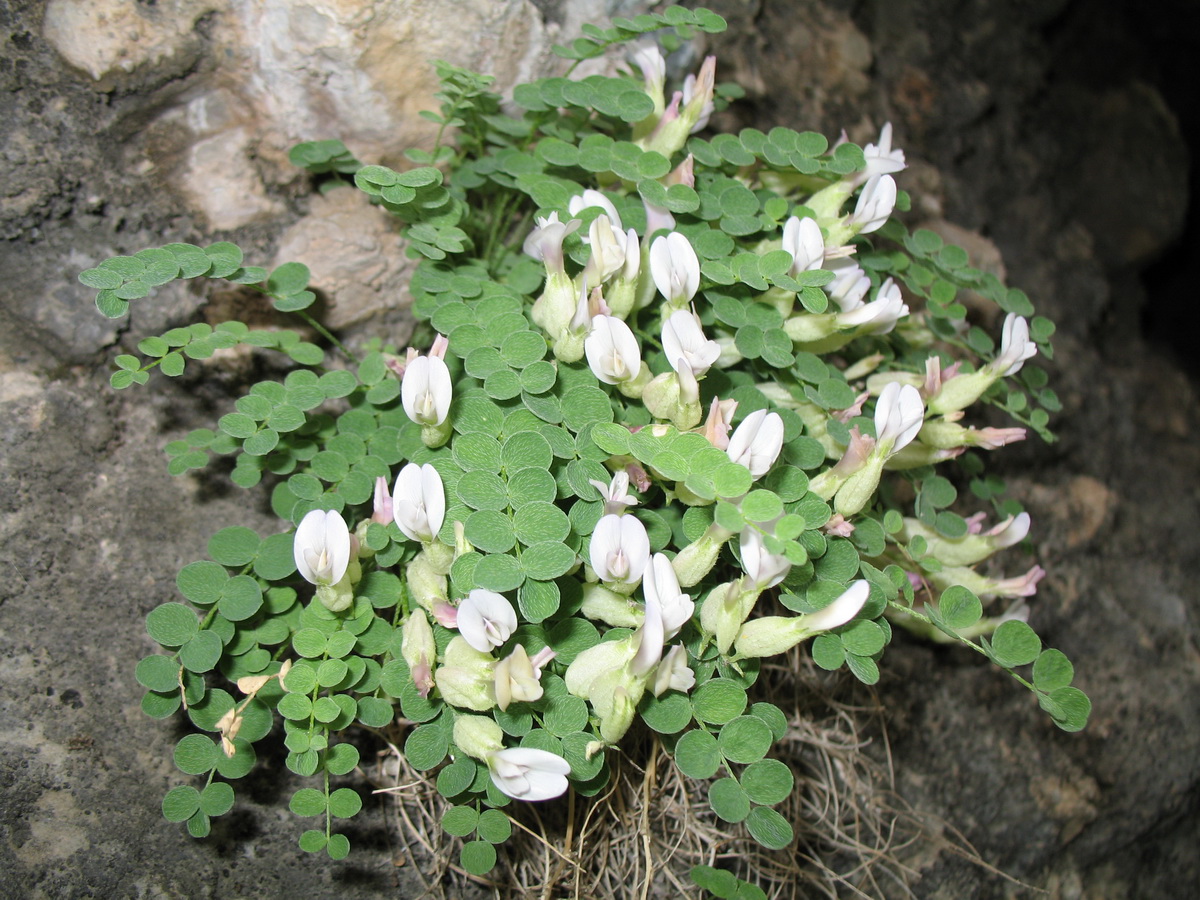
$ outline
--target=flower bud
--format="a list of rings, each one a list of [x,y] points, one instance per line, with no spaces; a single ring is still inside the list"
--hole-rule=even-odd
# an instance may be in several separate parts
[[[475,649],[459,634],[451,639],[446,649],[443,664],[436,669],[434,676],[435,683],[444,700],[452,706],[479,711],[486,711],[495,707],[494,682],[495,659],[489,654]]]
[[[696,585],[712,570],[722,547],[734,534],[713,522],[701,536],[681,550],[671,562],[680,586],[686,588]]]
[[[419,695],[425,698],[434,684],[432,667],[437,654],[437,649],[433,634],[424,610],[418,607],[412,611],[403,624],[401,634],[401,654],[408,666]]]
[[[460,715],[454,720],[453,733],[454,744],[464,753],[474,758],[486,761],[491,754],[502,749],[504,736],[501,727],[490,717],[466,715]]]

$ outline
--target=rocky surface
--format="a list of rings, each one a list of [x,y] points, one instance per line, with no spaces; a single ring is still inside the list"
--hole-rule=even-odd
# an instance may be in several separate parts
[[[49,0],[0,8],[0,338],[0,679],[0,867],[8,874],[0,894],[15,897],[407,896],[411,890],[381,803],[368,801],[351,834],[357,851],[341,866],[299,852],[281,759],[269,759],[240,793],[239,809],[202,843],[160,820],[159,797],[178,778],[169,761],[177,730],[141,716],[132,664],[151,648],[141,623],[146,611],[174,596],[174,571],[203,554],[208,535],[234,520],[268,533],[274,526],[263,498],[229,487],[219,474],[172,480],[164,471],[161,444],[226,412],[243,385],[237,372],[154,381],[148,390],[114,394],[105,385],[115,347],[200,316],[214,299],[183,289],[163,292],[124,323],[102,319],[73,274],[105,257],[175,240],[237,239],[260,262],[303,257],[315,270],[335,326],[360,337],[401,326],[405,262],[386,226],[350,194],[313,197],[285,160],[294,140],[340,136],[361,158],[386,161],[430,134],[414,111],[429,103],[433,73],[422,60],[440,56],[497,73],[502,87],[547,65],[546,45],[577,27],[587,3],[457,3],[453,28],[436,24],[439,4],[349,0],[177,0],[155,3]],[[1200,795],[1200,658],[1196,648],[1200,435],[1195,388],[1167,348],[1144,341],[1141,322],[1152,303],[1160,321],[1189,322],[1143,286],[1146,266],[1169,264],[1188,209],[1188,124],[1174,85],[1186,72],[1160,52],[1187,48],[1152,21],[1178,13],[1172,0],[1122,7],[1102,22],[1079,3],[964,0],[710,1],[732,24],[716,45],[723,78],[738,79],[749,91],[723,124],[781,124],[866,140],[889,118],[909,156],[915,220],[950,229],[989,265],[1003,267],[1060,326],[1054,374],[1065,408],[1056,421],[1059,443],[1008,448],[1005,477],[1034,516],[1036,559],[1050,571],[1032,610],[1039,632],[1077,661],[1078,680],[1096,703],[1092,726],[1080,736],[1058,733],[1023,693],[973,657],[903,639],[887,655],[877,699],[884,704],[899,792],[919,811],[960,830],[991,865],[1058,898],[1181,898],[1195,896]],[[926,854],[913,893],[930,898],[1030,896],[1030,891],[948,853]]]

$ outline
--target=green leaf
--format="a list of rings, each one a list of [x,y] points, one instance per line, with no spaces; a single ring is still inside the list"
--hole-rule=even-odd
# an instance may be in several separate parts
[[[700,865],[692,868],[689,873],[694,883],[714,896],[723,900],[728,900],[735,897],[740,883],[738,878],[729,871],[718,869],[708,866]]]
[[[783,504],[779,497],[771,491],[759,489],[751,492],[742,499],[741,506],[741,511],[744,518],[749,521],[761,523],[768,523],[773,522],[784,514]]]
[[[343,859],[349,854],[350,848],[350,840],[343,834],[332,834],[329,838],[325,849],[328,856],[335,861]]]
[[[172,822],[181,822],[187,820],[200,809],[201,800],[199,791],[191,786],[177,786],[169,791],[164,797],[162,804],[162,811],[165,818]]]
[[[381,698],[371,697],[362,697],[358,702],[357,716],[359,721],[370,727],[379,728],[387,726],[394,719],[394,709],[388,701]]]
[[[226,782],[212,782],[201,791],[200,798],[200,809],[206,816],[213,817],[224,815],[232,808],[235,798],[234,789]]]
[[[1073,732],[1081,731],[1086,725],[1092,708],[1089,698],[1079,689],[1072,687],[1062,687],[1051,691],[1049,695],[1041,698],[1043,708],[1050,712],[1056,723],[1063,731]]]
[[[270,581],[280,581],[287,578],[296,571],[293,549],[293,535],[289,533],[270,535],[261,542],[253,567],[255,573],[258,577]]]
[[[886,637],[880,625],[873,621],[860,620],[844,627],[839,633],[843,647],[848,652],[861,656],[872,656],[881,651],[886,643]]]
[[[1051,692],[1059,688],[1069,686],[1074,676],[1073,666],[1065,654],[1055,649],[1047,649],[1041,652],[1034,664],[1032,674],[1034,685],[1040,690]]]
[[[186,605],[171,602],[160,605],[148,614],[146,622],[147,631],[153,640],[166,647],[180,647],[192,638],[199,629],[199,624],[194,613]]]
[[[252,561],[257,554],[261,540],[253,530],[239,526],[223,528],[214,534],[208,542],[208,552],[214,561],[228,567],[241,567]]]
[[[750,713],[766,722],[771,731],[774,740],[781,740],[787,732],[788,728],[787,718],[780,708],[769,702],[756,702],[751,707]]]
[[[303,832],[299,840],[299,845],[302,850],[306,852],[318,852],[326,847],[327,840],[324,831],[314,829]]]
[[[128,312],[129,302],[116,296],[112,290],[103,290],[98,293],[95,301],[98,311],[108,318],[120,318]]]
[[[195,838],[200,838],[207,837],[211,831],[211,822],[209,816],[201,810],[193,814],[186,822],[189,835]]]
[[[231,621],[238,622],[248,619],[257,613],[263,602],[262,589],[256,579],[247,575],[238,575],[228,580],[223,587],[221,597],[217,604],[221,614]]]
[[[773,759],[762,759],[751,764],[742,772],[741,783],[746,793],[753,802],[768,806],[774,805],[783,801],[790,795],[794,787],[794,776],[790,768],[781,761]]]
[[[411,732],[405,742],[404,752],[410,765],[418,771],[425,771],[439,764],[445,758],[449,745],[445,730],[437,723],[420,725]]]
[[[685,776],[698,779],[708,779],[715,774],[721,763],[721,755],[718,749],[716,739],[706,731],[694,730],[683,734],[676,744],[675,753],[676,765]]]
[[[168,693],[149,691],[144,695],[140,704],[143,713],[152,718],[161,719],[172,715],[181,707],[181,699],[179,690],[175,690]]]
[[[176,767],[186,774],[193,775],[206,774],[216,766],[219,752],[217,745],[211,738],[201,734],[190,734],[181,739],[174,750],[174,760]]]
[[[497,857],[495,848],[493,844],[484,840],[476,840],[464,843],[460,853],[460,862],[463,869],[472,875],[479,876],[485,875],[493,869],[496,863]]]
[[[508,554],[492,554],[482,557],[475,567],[474,576],[477,586],[500,592],[510,591],[519,587],[525,579],[526,575],[521,562]]]
[[[748,815],[751,808],[751,804],[746,792],[736,779],[727,777],[716,780],[709,786],[709,803],[717,817],[727,822],[734,823],[743,821]]]
[[[469,789],[477,776],[479,768],[473,759],[461,754],[457,759],[441,769],[437,777],[437,790],[443,797],[452,798]],[[467,831],[455,836],[462,836],[471,832]]]
[[[671,691],[656,699],[652,694],[647,694],[640,711],[643,721],[653,730],[661,734],[674,734],[683,730],[692,720],[692,710],[690,701],[685,694],[675,691]]]
[[[243,253],[239,247],[229,242],[218,242],[204,248],[204,252],[211,262],[211,267],[208,273],[211,278],[223,278],[235,272],[241,265],[243,258]]]
[[[180,571],[176,579],[176,584],[181,593],[193,604],[202,607],[208,607],[217,602],[229,577],[224,567],[215,562],[207,561],[190,563]]]
[[[192,672],[201,673],[211,671],[220,659],[223,651],[223,646],[220,638],[211,631],[200,631],[179,649],[179,658],[182,665]]]
[[[811,645],[811,652],[813,660],[819,667],[828,671],[833,671],[838,669],[844,664],[846,659],[844,646],[839,635],[828,633],[817,635]]]
[[[465,837],[475,831],[480,817],[478,812],[475,808],[468,806],[452,806],[444,812],[441,821],[442,830],[455,837]]]
[[[990,656],[1002,666],[1010,668],[1034,662],[1041,652],[1041,640],[1033,629],[1023,621],[1009,620],[1000,624],[992,636],[990,644]]]
[[[716,678],[701,685],[693,691],[691,699],[696,718],[704,722],[718,725],[722,725],[740,715],[747,705],[747,696],[743,687],[730,679]]]
[[[310,788],[302,788],[294,793],[289,803],[290,810],[296,815],[303,817],[310,817],[323,814],[327,808],[327,800],[323,792]]]
[[[298,721],[308,718],[313,712],[313,705],[311,700],[306,694],[296,693],[288,693],[278,701],[277,708],[279,714],[285,718]]]
[[[270,275],[267,280],[267,289],[269,293],[278,297],[286,297],[304,291],[308,284],[311,276],[310,271],[306,265],[296,262],[289,262],[277,267]]]
[[[256,754],[252,745],[244,739],[240,737],[234,739],[233,743],[235,748],[234,756],[228,757],[222,752],[218,753],[216,759],[216,769],[221,776],[228,779],[235,779],[243,777],[252,770],[256,762]]]
[[[513,528],[513,521],[505,514],[496,510],[476,510],[468,516],[464,525],[465,538],[475,547],[487,553],[502,554],[512,549],[516,540]]]
[[[177,689],[178,685],[180,664],[171,657],[160,655],[151,655],[140,660],[135,670],[135,677],[138,683],[150,690],[165,693]]]
[[[482,812],[479,818],[478,831],[480,838],[494,844],[501,844],[507,841],[512,833],[512,824],[508,816],[500,810],[494,809],[489,809]]]
[[[857,679],[865,684],[872,685],[878,683],[880,675],[877,663],[872,658],[848,653],[846,659],[847,666]]]
[[[964,586],[954,585],[942,592],[938,604],[938,611],[942,619],[949,628],[957,630],[972,627],[982,616],[982,605],[977,596]]]
[[[718,747],[727,760],[738,763],[751,763],[761,760],[771,745],[773,737],[770,727],[763,720],[751,715],[744,715],[733,718],[723,726],[718,737]]]
[[[357,814],[362,808],[362,799],[357,792],[349,788],[339,788],[329,795],[328,808],[331,815],[337,818],[350,818]]]
[[[760,844],[770,849],[781,850],[792,842],[794,835],[792,827],[785,818],[773,809],[766,806],[758,806],[751,810],[746,819],[746,826],[752,837]]]

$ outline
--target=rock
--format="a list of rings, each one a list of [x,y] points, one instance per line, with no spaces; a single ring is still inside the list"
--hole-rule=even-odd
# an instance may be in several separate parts
[[[360,323],[381,312],[406,308],[409,302],[407,284],[414,262],[406,257],[403,243],[396,233],[396,223],[382,210],[370,204],[365,194],[350,188],[338,188],[313,198],[308,215],[290,227],[280,238],[276,264],[291,261],[306,263],[312,273],[310,285],[329,298],[325,322],[336,330]]]
[[[229,231],[259,222],[270,221],[282,213],[283,207],[280,202],[267,196],[265,188],[249,157],[249,137],[245,129],[239,127],[196,142],[191,148],[181,188],[193,207],[203,214],[210,228],[219,231]]]
[[[43,35],[71,65],[86,72],[97,81],[115,70],[128,73],[143,65],[154,65],[181,52],[185,45],[196,40],[193,31],[197,19],[225,6],[226,0],[167,0],[161,3],[142,3],[131,0],[49,0],[43,23]]]

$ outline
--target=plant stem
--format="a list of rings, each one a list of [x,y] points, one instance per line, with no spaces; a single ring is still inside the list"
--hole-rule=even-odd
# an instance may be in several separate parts
[[[360,362],[333,334],[320,323],[305,311],[301,310],[296,313],[307,322],[307,324],[329,341],[334,346],[351,362],[358,364]]]

